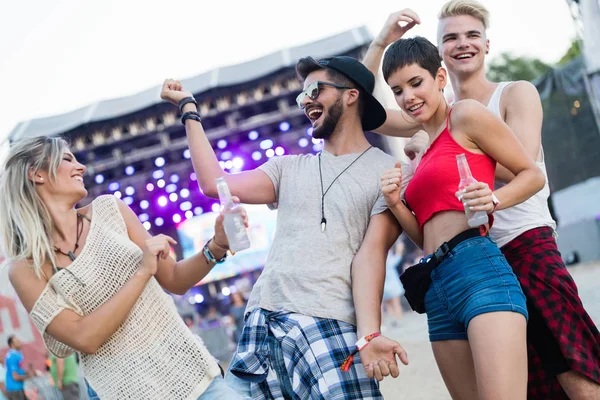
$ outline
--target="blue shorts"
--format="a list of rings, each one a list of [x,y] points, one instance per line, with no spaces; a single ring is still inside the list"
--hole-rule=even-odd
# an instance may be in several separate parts
[[[430,341],[453,340],[468,340],[467,330],[470,320],[478,315],[491,312],[508,311],[519,313],[528,318],[526,299],[517,278],[496,244],[488,237],[475,237],[462,242],[455,247],[431,273],[432,283],[425,297],[425,306],[427,314]]]

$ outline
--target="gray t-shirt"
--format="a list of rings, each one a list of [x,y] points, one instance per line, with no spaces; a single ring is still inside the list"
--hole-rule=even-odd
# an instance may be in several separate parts
[[[314,155],[283,156],[272,158],[259,168],[269,176],[274,185],[277,202],[269,207],[278,209],[276,232],[263,272],[254,287],[247,306],[247,312],[258,307],[272,311],[283,310],[316,317],[340,320],[355,325],[356,321],[351,288],[351,263],[361,245],[371,217],[387,209],[381,190],[380,179],[384,170],[393,168],[395,159],[374,146],[344,172],[333,184],[325,196],[324,209],[327,222],[325,231],[321,232],[321,184],[319,174],[319,157]],[[339,173],[356,160],[360,153],[335,156],[324,150],[321,155],[321,166],[325,191]]]

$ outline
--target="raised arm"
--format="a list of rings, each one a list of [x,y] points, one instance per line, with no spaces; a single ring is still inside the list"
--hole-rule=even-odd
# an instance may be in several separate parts
[[[192,256],[177,262],[171,257],[160,258],[158,261],[158,268],[155,277],[161,286],[166,290],[172,293],[181,295],[185,293],[204,278],[211,270],[215,266],[214,262],[207,260],[202,251]],[[151,237],[142,225],[135,213],[123,202],[119,200],[119,207],[125,221],[130,239],[140,247]],[[228,245],[228,241],[223,228],[223,213],[217,217],[215,224],[215,234],[212,239],[208,244],[209,249],[216,259],[221,259],[227,251]],[[241,210],[244,221],[247,227],[247,216],[245,210]],[[239,202],[238,198],[234,196],[233,201]],[[168,248],[164,250],[168,253]]]
[[[272,182],[266,174],[259,170],[246,171],[235,174],[226,174],[221,167],[203,128],[201,122],[189,118],[185,123],[185,128],[190,150],[193,167],[197,177],[199,185],[204,194],[209,197],[217,198],[216,178],[224,176],[232,194],[239,197],[241,202],[251,204],[266,204],[275,202],[275,189]],[[192,97],[191,93],[184,91],[179,81],[166,79],[161,92],[161,98],[175,105],[185,98]],[[197,106],[193,103],[188,103],[183,108],[182,112],[197,112]]]
[[[543,114],[543,110],[538,92],[534,85],[529,82],[523,81],[519,81],[511,84],[505,89],[506,113],[504,120],[521,143],[529,156],[536,162],[540,154],[541,144],[541,137]],[[499,164],[496,171],[496,179],[506,183],[511,181],[514,177],[513,173],[503,166]]]
[[[402,200],[405,191],[408,184],[414,173],[410,165],[397,162],[393,169],[384,171],[381,180],[381,186],[386,203],[403,230],[407,235],[419,248],[423,248],[423,236],[415,216]]]
[[[417,14],[408,8],[400,11],[390,14],[378,36],[372,42],[363,60],[363,64],[372,72],[376,79],[376,87],[373,94],[377,99],[386,108],[387,116],[386,122],[374,131],[387,136],[402,137],[410,137],[420,129],[421,125],[417,123],[399,108],[395,103],[393,105],[388,99],[392,92],[384,81],[380,72],[380,66],[383,56],[388,45],[402,37],[405,33],[417,24],[420,24],[420,20]]]
[[[151,277],[155,274],[157,266],[157,257],[169,256],[161,253],[165,246],[162,239],[157,237],[149,240],[145,243],[143,257],[138,270],[120,290],[111,298],[91,313],[85,316],[81,316],[72,310],[59,305],[57,298],[51,299],[53,291],[45,291],[46,282],[35,275],[33,269],[25,262],[15,262],[9,266],[9,279],[26,310],[31,313],[36,302],[42,296],[49,301],[53,301],[52,312],[59,312],[49,323],[46,328],[46,332],[57,340],[82,353],[93,354],[121,325],[140,296]],[[45,308],[45,313],[51,312]]]

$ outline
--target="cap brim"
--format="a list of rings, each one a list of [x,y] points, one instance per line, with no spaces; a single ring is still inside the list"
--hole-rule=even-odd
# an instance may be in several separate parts
[[[366,93],[365,99],[365,107],[362,120],[362,127],[364,131],[371,131],[378,128],[384,124],[387,118],[387,114],[385,109],[378,100],[369,93]]]

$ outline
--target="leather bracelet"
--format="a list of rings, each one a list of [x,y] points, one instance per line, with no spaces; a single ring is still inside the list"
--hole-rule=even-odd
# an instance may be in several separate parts
[[[186,104],[190,103],[194,103],[197,109],[197,103],[194,97],[192,96],[182,99],[179,103],[178,106],[181,115],[182,113],[183,115],[183,108]]]
[[[187,119],[191,119],[201,123],[201,118],[198,112],[194,111],[188,111],[181,116],[181,121],[184,126]]]

